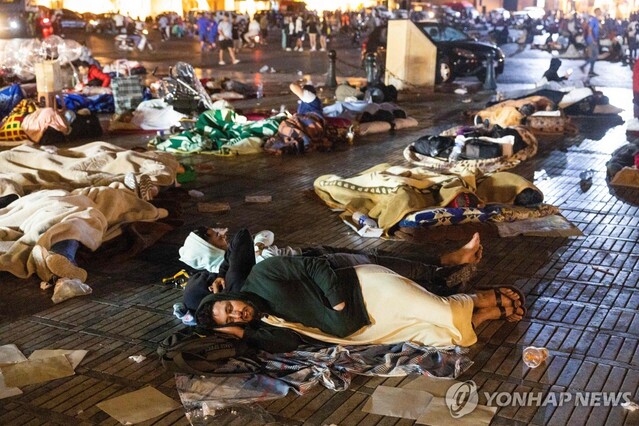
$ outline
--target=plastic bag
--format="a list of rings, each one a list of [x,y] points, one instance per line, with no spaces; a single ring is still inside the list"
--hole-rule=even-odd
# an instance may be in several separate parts
[[[73,297],[91,294],[93,289],[78,279],[60,278],[56,282],[52,299],[53,303],[58,303]]]

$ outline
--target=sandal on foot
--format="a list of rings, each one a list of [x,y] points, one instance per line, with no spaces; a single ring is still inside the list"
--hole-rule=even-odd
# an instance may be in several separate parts
[[[516,301],[510,298],[507,294],[503,293],[500,289],[508,289],[512,291],[518,295],[521,306],[525,309],[525,297],[523,293],[517,288],[513,286],[501,286],[497,287],[486,287],[478,288],[475,290],[492,291],[494,292],[496,301],[496,306],[501,309],[503,307],[502,296],[507,298],[514,302]]]

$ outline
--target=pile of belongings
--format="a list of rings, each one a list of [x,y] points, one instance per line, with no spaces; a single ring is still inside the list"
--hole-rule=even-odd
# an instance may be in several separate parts
[[[460,222],[494,220],[493,216],[502,214],[501,220],[515,220],[532,217],[538,217],[559,213],[555,207],[543,205],[543,194],[536,186],[521,176],[506,172],[499,172],[485,175],[478,171],[466,171],[456,174],[441,174],[422,167],[408,168],[383,163],[373,167],[351,177],[343,177],[336,175],[326,175],[318,177],[314,183],[314,192],[332,209],[343,210],[342,219],[349,220],[353,212],[361,212],[376,220],[380,227],[387,234],[394,232],[395,227],[402,222],[401,226],[428,226],[433,224],[432,220],[422,223],[418,215],[437,211],[434,222],[438,224],[451,224]],[[449,217],[453,213],[461,214],[461,219],[453,220]],[[458,212],[448,212],[448,209],[464,209]],[[436,220],[445,215],[449,216],[447,220]],[[509,211],[503,216],[502,205]]]
[[[622,186],[639,188],[639,145],[633,143],[629,143],[619,148],[613,152],[610,160],[606,163],[607,171],[607,177],[611,185],[616,186]]]
[[[413,164],[442,173],[452,173],[468,169],[472,170],[477,169],[483,173],[497,172],[513,168],[521,162],[534,156],[537,152],[538,144],[536,137],[524,126],[519,126],[502,128],[498,124],[487,128],[483,126],[466,126],[456,127],[445,131],[438,135],[426,135],[421,137],[404,149],[404,157]]]
[[[157,130],[168,130],[175,126],[180,126],[181,120],[186,119],[186,115],[176,111],[173,106],[168,104],[162,99],[151,99],[140,103],[134,111],[127,111],[113,116],[109,124],[109,131],[121,131],[142,130],[146,131]]]

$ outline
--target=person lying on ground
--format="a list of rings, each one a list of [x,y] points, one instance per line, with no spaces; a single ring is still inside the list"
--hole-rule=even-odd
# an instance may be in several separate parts
[[[10,197],[14,200],[0,210],[0,271],[6,271],[20,278],[27,278],[36,273],[42,281],[50,282],[55,277],[86,280],[88,272],[75,264],[75,253],[81,244],[94,252],[104,242],[120,235],[124,224],[140,221],[151,222],[168,216],[167,210],[157,208],[140,197],[121,183],[115,182],[108,186],[82,188],[70,191],[60,189],[39,191],[20,197]],[[0,197],[0,205],[4,198]]]
[[[226,241],[227,229],[204,228],[191,233],[180,250],[181,260],[192,266],[199,266],[207,269],[191,276],[185,289],[183,300],[186,311],[195,312],[202,299],[211,293],[242,291],[245,282],[255,264],[271,257],[272,252],[265,257],[265,249],[259,250],[264,243],[272,243],[272,238],[264,230],[253,239],[247,229],[242,229],[235,234],[230,244]],[[479,234],[475,233],[469,242],[459,249],[440,256],[420,256],[420,260],[376,250],[366,252],[325,246],[316,246],[298,249],[287,247],[275,255],[315,257],[327,259],[332,267],[337,269],[365,264],[376,264],[384,266],[409,279],[431,292],[443,296],[466,291],[465,285],[469,282],[475,268],[466,268],[480,262],[483,250]],[[214,272],[211,265],[220,265]]]
[[[294,257],[274,257],[261,262],[253,268],[240,292],[211,294],[203,299],[195,314],[198,326],[240,338],[248,347],[277,353],[294,350],[309,338],[332,344],[358,345],[367,344],[392,344],[408,341],[428,346],[443,347],[452,345],[469,346],[478,341],[474,329],[487,320],[502,319],[512,322],[521,320],[525,314],[523,294],[513,287],[504,287],[480,291],[475,294],[457,294],[446,297],[436,296],[410,280],[380,265],[363,265],[334,269],[326,258]]]

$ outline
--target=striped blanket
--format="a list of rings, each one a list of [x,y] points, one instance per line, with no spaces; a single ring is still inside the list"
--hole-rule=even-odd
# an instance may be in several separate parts
[[[188,153],[201,152],[218,152],[242,154],[260,152],[263,140],[276,134],[281,121],[285,118],[284,114],[257,121],[252,121],[230,109],[207,110],[200,115],[193,130],[189,130],[176,135],[172,135],[166,140],[153,139],[150,143],[158,150],[172,152]]]

